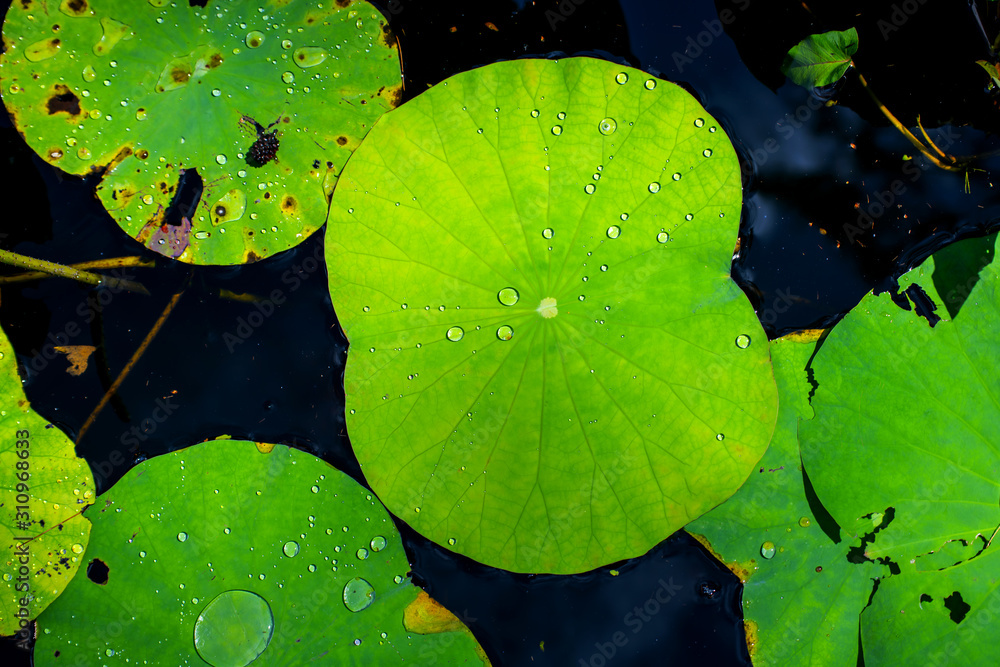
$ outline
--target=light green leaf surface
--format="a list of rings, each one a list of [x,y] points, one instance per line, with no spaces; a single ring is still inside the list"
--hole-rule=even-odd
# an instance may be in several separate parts
[[[894,304],[888,294],[866,296],[833,330],[812,365],[818,387],[812,402],[817,418],[799,427],[803,460],[821,502],[848,532],[869,513],[886,513],[886,522],[875,543],[866,547],[870,557],[888,557],[901,566],[954,540],[974,541],[980,534],[989,538],[1000,524],[1000,375],[996,372],[998,348],[995,333],[1000,327],[1000,301],[992,236],[988,245],[981,240],[964,241],[945,251],[940,270],[932,257],[900,279],[901,290],[917,283],[937,306],[936,314],[943,319],[932,329],[925,319]],[[953,320],[945,305],[957,311]]]
[[[257,260],[296,245],[323,224],[337,174],[378,116],[397,102],[401,82],[398,50],[381,14],[365,1],[313,3],[305,0],[212,2],[206,9],[164,0],[26,0],[13,3],[2,28],[6,52],[0,58],[0,94],[24,140],[46,161],[74,175],[108,169],[97,188],[100,199],[119,225],[131,236],[160,254],[199,264],[234,264]],[[257,166],[245,157],[259,133],[247,116],[280,140],[277,159]]]
[[[311,455],[290,448],[221,439],[157,457],[134,467],[86,513],[95,527],[85,558],[92,571],[76,576],[60,600],[39,617],[39,638],[35,648],[35,664],[168,665],[194,664],[235,665],[280,665],[332,664],[345,665],[413,664],[432,655],[440,664],[483,665],[476,642],[467,631],[423,635],[404,629],[404,613],[420,592],[407,579],[408,563],[398,534],[386,511],[371,494],[344,474]]]
[[[0,492],[0,545],[3,549],[0,571],[0,635],[12,635],[21,628],[21,621],[33,620],[61,594],[81,565],[83,552],[89,540],[91,524],[80,512],[94,500],[94,481],[86,462],[76,456],[72,440],[32,410],[22,390],[15,354],[5,334],[0,332]]]
[[[858,48],[858,37],[856,29],[852,27],[844,31],[833,31],[809,36],[790,49],[781,66],[782,72],[796,84],[809,88],[825,86],[834,83],[842,77],[852,64],[852,57]]]
[[[749,302],[729,276],[741,209],[740,168],[729,139],[693,97],[675,85],[602,60],[507,61],[457,75],[382,118],[347,166],[334,196],[326,235],[331,297],[351,345],[345,377],[349,435],[366,477],[387,506],[426,537],[484,563],[521,572],[578,572],[640,554],[736,491],[766,448],[776,417],[776,393],[765,336]]]
[[[849,562],[848,553],[858,542],[831,523],[824,530],[815,510],[825,517],[823,509],[810,505],[801,468],[796,431],[800,420],[812,417],[806,367],[816,344],[781,339],[771,342],[771,351],[781,403],[774,439],[749,480],[729,500],[686,527],[688,531],[702,536],[712,550],[745,580],[743,592],[744,619],[750,626],[749,637],[754,665],[843,666],[857,663],[859,614],[866,605],[876,577],[889,572],[873,562]]]

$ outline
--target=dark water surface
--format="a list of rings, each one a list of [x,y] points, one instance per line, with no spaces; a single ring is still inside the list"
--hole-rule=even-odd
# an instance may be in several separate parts
[[[872,288],[890,286],[892,276],[948,239],[988,229],[1000,215],[988,162],[970,176],[968,195],[961,175],[927,167],[901,135],[887,124],[849,74],[840,85],[843,105],[826,107],[821,99],[774,73],[783,52],[809,32],[846,28],[857,15],[872,25],[892,3],[865,3],[857,12],[817,5],[808,13],[801,3],[606,1],[475,2],[402,0],[382,5],[402,45],[407,99],[451,74],[502,59],[583,52],[627,63],[686,86],[724,126],[744,158],[746,188],[740,254],[732,270],[770,334],[832,323]],[[176,291],[186,292],[148,351],[78,445],[78,453],[89,461],[103,493],[137,461],[227,433],[236,438],[285,443],[313,453],[364,482],[344,431],[342,374],[347,348],[327,293],[321,232],[293,250],[246,267],[193,267],[160,260],[156,269],[133,271],[153,295],[114,294],[57,278],[2,288],[0,321],[27,372],[26,393],[37,411],[72,435],[76,433]],[[576,576],[516,575],[483,566],[422,539],[400,522],[415,581],[471,627],[495,665],[746,665],[738,580],[681,531],[640,558]],[[150,253],[120,232],[93,196],[93,182],[61,175],[32,154],[6,120],[0,122],[0,190],[5,207],[0,246],[28,255],[63,263]],[[985,128],[997,104],[973,75],[925,67],[916,75],[895,60],[926,20],[915,15],[907,30],[885,40],[869,26],[856,60],[870,64],[884,100],[909,124],[921,108],[930,134],[956,154],[980,153],[997,147],[989,136],[969,126],[936,128],[939,123],[972,121]],[[265,294],[279,286],[289,299],[242,343],[228,345],[222,334],[235,330],[254,307],[219,297],[221,292]],[[65,357],[46,358],[45,344],[73,323],[81,330],[69,343],[99,346],[95,364],[113,371],[69,377]],[[979,58],[968,13],[928,0],[937,44],[960,43]],[[940,78],[975,89],[961,99],[964,118],[941,100]],[[14,653],[9,664],[27,664],[27,655]]]

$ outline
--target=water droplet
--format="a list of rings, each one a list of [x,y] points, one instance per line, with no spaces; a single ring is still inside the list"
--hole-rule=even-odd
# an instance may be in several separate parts
[[[359,548],[356,553],[357,558],[360,560],[364,560],[368,558],[369,554],[368,550],[364,548]]]
[[[661,187],[659,183],[654,181],[649,184],[648,189],[650,193],[655,193],[659,192],[660,188]]]
[[[716,436],[717,441],[723,441],[725,437],[726,436],[722,433],[718,433]]]
[[[152,204],[154,200],[152,195],[143,195],[141,199],[144,204],[148,205]]]
[[[74,553],[79,554],[83,553],[84,549],[83,545],[78,543],[72,545],[71,549]]]
[[[139,554],[140,557],[142,558],[146,557],[146,552],[144,551],[140,551]]]
[[[282,81],[286,84],[292,84],[294,81],[294,74],[290,71],[285,71],[281,76]]]
[[[513,329],[508,325],[501,325],[497,330],[497,335],[498,339],[505,341],[510,340],[513,335]]]
[[[613,225],[608,228],[606,233],[608,238],[615,239],[620,236],[621,230],[617,225]]]
[[[617,122],[612,118],[608,117],[601,120],[599,124],[599,131],[604,135],[611,135],[616,131],[617,127]]]
[[[286,39],[281,42],[281,47],[286,50],[291,48],[294,44],[290,40]]]
[[[704,119],[700,118],[696,118],[693,123],[695,127],[696,127],[700,128],[704,126]]]
[[[401,584],[404,578],[400,575],[395,575],[393,579],[394,583],[399,584]]]
[[[230,590],[222,593],[206,605],[197,618],[194,629],[194,645],[200,657],[211,665],[244,667],[254,661],[267,647],[272,637],[274,624],[271,608],[263,598],[255,593],[243,590]],[[239,637],[240,641],[233,641],[232,637]]]
[[[672,180],[677,181],[681,180],[681,174],[676,172],[672,175]]]
[[[558,125],[554,125],[551,129],[552,134],[557,136],[561,134],[563,130],[562,126]]]
[[[531,117],[536,118],[538,117],[540,113],[538,109],[533,109],[530,113]]]
[[[298,543],[294,541],[287,541],[283,546],[282,550],[284,554],[288,557],[294,557],[300,552],[300,547]]]
[[[26,59],[32,62],[37,62],[54,57],[60,50],[62,42],[59,38],[49,38],[34,43],[24,48],[23,53]]]
[[[751,337],[745,334],[739,334],[735,340],[736,345],[741,349],[747,349],[751,342]]]
[[[185,542],[188,538],[188,534],[185,532],[179,532],[177,535],[177,540],[180,542]]]
[[[770,541],[766,541],[761,545],[760,550],[761,556],[766,559],[772,558],[776,554],[776,549],[774,543]]]
[[[596,189],[596,185],[592,183],[585,185],[584,190],[586,194],[593,194]]]
[[[375,552],[378,552],[384,549],[387,545],[387,540],[382,536],[375,536],[370,542],[371,549]]]
[[[602,272],[606,272],[608,268],[608,265],[605,264],[600,266],[600,269]]]
[[[218,164],[222,165],[226,164],[227,160],[227,156],[223,154],[218,154],[215,159]]]
[[[75,147],[77,143],[77,140],[73,137],[68,137],[66,141],[67,146],[71,147]]]
[[[446,309],[444,305],[440,305],[438,308],[438,309],[440,312],[444,312],[445,310]]]
[[[448,329],[446,333],[447,339],[453,342],[456,342],[462,339],[464,335],[464,329],[457,326],[455,326]]]
[[[542,232],[542,236],[547,239],[551,239],[552,238],[554,234],[554,230],[551,228],[545,228]]]
[[[584,295],[579,295],[578,300],[580,301],[584,301],[586,298],[586,296]]]
[[[620,215],[620,219],[623,221],[627,221],[629,218],[629,214],[627,213],[623,213]]]
[[[478,128],[477,131],[478,134],[482,134],[483,132],[483,128]]]
[[[685,220],[689,221],[693,220],[693,214],[689,213],[685,215]]]
[[[653,79],[647,79],[644,84],[644,86],[647,90],[651,90],[655,89],[657,84],[655,80]]]
[[[564,112],[561,112],[557,113],[557,119],[562,120],[564,120],[566,117],[566,113]]]
[[[663,244],[669,241],[669,236],[664,230],[658,233],[656,238],[659,243]]]
[[[711,126],[709,129],[710,134],[711,133],[715,133],[717,129],[715,126]]]
[[[625,84],[628,80],[628,74],[624,72],[621,72],[616,75],[615,79],[618,84]]]
[[[711,149],[705,149],[702,153],[703,156],[707,158],[712,156],[713,152]]]
[[[314,493],[318,493],[320,489],[319,490],[319,486],[315,485],[314,484],[311,488],[311,492]]]
[[[316,66],[325,61],[329,54],[326,50],[321,47],[309,46],[296,49],[293,54],[293,62],[302,68],[307,68]]]
[[[456,539],[454,538],[450,538],[448,539],[448,543],[450,546],[454,546],[456,543]]]
[[[519,294],[517,290],[511,287],[502,288],[498,293],[498,299],[500,303],[506,306],[512,306],[516,304],[519,298]]]
[[[315,564],[311,564],[309,565],[308,565],[307,569],[310,573],[315,572],[317,568]]]
[[[262,45],[265,39],[264,33],[259,31],[251,31],[246,35],[245,40],[246,45],[251,48],[257,48]]]
[[[811,520],[807,517],[804,516],[799,519],[798,524],[802,527],[807,527],[811,525]]]
[[[365,609],[373,603],[375,591],[373,586],[363,578],[357,577],[347,582],[343,591],[343,602],[348,609],[353,612],[359,612]]]

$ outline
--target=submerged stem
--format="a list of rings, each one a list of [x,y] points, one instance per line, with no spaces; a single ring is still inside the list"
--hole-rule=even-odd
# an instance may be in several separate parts
[[[90,284],[108,286],[148,295],[148,290],[142,285],[133,281],[111,277],[48,261],[29,257],[11,251],[0,249],[0,262],[17,267],[30,269],[39,273],[64,277]],[[28,279],[21,276],[8,277],[7,282],[13,282],[17,279]],[[42,277],[37,273],[28,275]]]

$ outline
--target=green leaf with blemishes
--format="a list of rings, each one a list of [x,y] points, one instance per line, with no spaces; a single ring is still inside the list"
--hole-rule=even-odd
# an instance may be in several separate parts
[[[858,37],[856,29],[852,27],[844,31],[833,31],[809,36],[790,49],[781,66],[782,72],[798,85],[809,88],[825,86],[834,83],[842,77],[852,64],[852,57],[858,49]]]
[[[715,553],[745,579],[742,598],[744,620],[754,628],[751,652],[754,665],[853,666],[858,658],[858,615],[866,605],[877,577],[888,573],[888,569],[869,560],[848,561],[850,551],[859,546],[859,541],[828,520],[821,507],[811,505],[800,463],[797,430],[801,419],[811,419],[807,365],[817,344],[781,339],[771,342],[771,351],[780,398],[779,420],[771,444],[747,482],[730,499],[687,526],[688,531],[702,536]]]
[[[396,104],[400,88],[399,53],[382,16],[367,2],[319,3],[296,0],[212,2],[206,8],[162,0],[26,0],[12,4],[2,28],[6,52],[0,56],[0,87],[4,103],[25,140],[46,161],[73,175],[105,171],[98,186],[98,197],[122,229],[155,252],[196,264],[235,264],[254,261],[294,246],[322,225],[335,180],[349,156],[381,113]],[[259,166],[245,157],[258,137],[258,128],[244,116],[277,135],[280,143],[276,159]],[[192,188],[193,170],[197,170],[203,189]]]
[[[766,337],[746,297],[729,276],[741,209],[741,177],[735,150],[715,120],[682,88],[632,69],[589,58],[503,62],[456,75],[382,118],[352,158],[334,194],[326,235],[331,298],[351,345],[345,376],[348,433],[368,481],[392,511],[437,543],[491,565],[521,572],[579,572],[642,553],[737,490],[766,448],[778,409]]]
[[[3,549],[0,565],[0,635],[12,635],[20,629],[20,621],[34,619],[60,595],[80,567],[91,532],[91,524],[80,512],[94,500],[93,477],[85,461],[75,455],[74,441],[31,409],[23,391],[14,351],[6,336],[0,331],[0,469],[3,475],[0,485],[0,545]]]
[[[135,466],[86,513],[95,526],[85,557],[89,570],[75,577],[60,600],[39,617],[35,665],[98,664],[110,666],[143,664],[288,665],[327,664],[415,664],[433,655],[442,665],[489,665],[471,634],[457,621],[435,633],[418,634],[407,620],[408,608],[419,604],[421,592],[406,576],[409,567],[400,537],[386,511],[366,489],[323,461],[299,450],[244,441],[216,440],[159,456]]]

